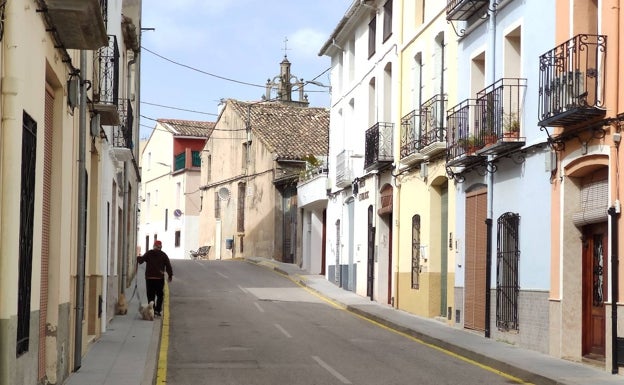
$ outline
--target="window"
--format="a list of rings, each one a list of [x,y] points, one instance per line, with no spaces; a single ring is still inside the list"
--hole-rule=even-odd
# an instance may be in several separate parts
[[[420,243],[420,216],[415,214],[412,218],[412,281],[411,283],[412,289],[419,289],[419,276],[421,268],[420,263],[420,249],[421,251]]]
[[[149,235],[146,235],[145,240],[145,252],[144,250],[143,254],[148,250],[150,249],[150,245],[149,240],[150,239]]]
[[[215,195],[215,211],[214,213],[215,219],[220,219],[220,200],[218,192],[216,190]]]
[[[501,330],[518,330],[518,300],[519,286],[518,279],[519,257],[519,215],[514,213],[504,213],[497,221],[497,246],[498,250],[497,255],[496,321],[497,328]]]
[[[180,247],[181,233],[181,231],[180,230],[176,230],[175,233],[175,246],[176,248]]]
[[[176,193],[175,202],[176,208],[180,208],[182,191],[182,187],[181,182],[177,182],[176,185]]]
[[[168,229],[168,209],[165,209],[164,218],[165,216],[164,224],[164,228],[166,232]]]
[[[237,232],[244,232],[245,202],[246,187],[246,183],[238,183],[238,196],[237,219]]]
[[[375,53],[376,45],[375,47],[376,27],[376,16],[373,16],[372,20],[369,22],[368,29],[368,52],[369,58],[373,56]]]
[[[206,173],[206,183],[210,181],[211,179],[211,168],[212,162],[211,155],[209,155],[207,156]]]
[[[33,248],[33,222],[35,205],[36,155],[37,133],[37,123],[25,112],[23,113],[21,179],[21,190],[19,227],[19,265],[18,288],[17,321],[16,346],[16,355],[20,356],[29,351],[30,313]]]
[[[383,37],[383,41],[385,42],[392,34],[392,1],[394,0],[388,0],[384,5],[384,14]]]

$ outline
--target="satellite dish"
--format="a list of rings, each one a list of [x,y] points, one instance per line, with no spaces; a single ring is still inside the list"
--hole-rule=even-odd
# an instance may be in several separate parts
[[[177,218],[181,216],[182,215],[182,211],[179,209],[175,209],[173,213],[173,215]]]
[[[229,189],[225,187],[223,187],[219,189],[217,193],[220,200],[226,201],[230,199],[231,193]]]

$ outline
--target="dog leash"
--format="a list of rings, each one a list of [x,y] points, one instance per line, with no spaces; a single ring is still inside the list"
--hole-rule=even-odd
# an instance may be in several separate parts
[[[138,289],[138,260],[135,265],[135,278],[134,276],[135,284],[134,289],[132,295],[129,300],[128,303],[130,303],[136,294],[136,295],[140,305],[141,304],[140,295]]]

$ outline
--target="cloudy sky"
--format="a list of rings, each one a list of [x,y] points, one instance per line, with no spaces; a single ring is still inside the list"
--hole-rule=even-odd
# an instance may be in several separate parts
[[[142,31],[141,82],[141,138],[148,137],[156,123],[153,119],[164,118],[215,121],[219,99],[231,98],[247,101],[260,100],[267,80],[279,74],[279,65],[284,56],[285,40],[292,74],[305,80],[312,80],[329,68],[331,62],[327,56],[317,56],[320,49],[354,0],[149,0],[143,4],[142,27],[156,29]],[[327,89],[310,85],[305,88],[312,106],[329,107],[329,97]],[[329,77],[327,72],[316,80],[329,85]]]

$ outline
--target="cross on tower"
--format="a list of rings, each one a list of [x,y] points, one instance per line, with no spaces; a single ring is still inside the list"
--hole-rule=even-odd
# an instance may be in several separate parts
[[[284,57],[287,57],[287,51],[290,50],[287,46],[288,39],[286,36],[284,39],[284,49],[283,47],[284,53]]]

